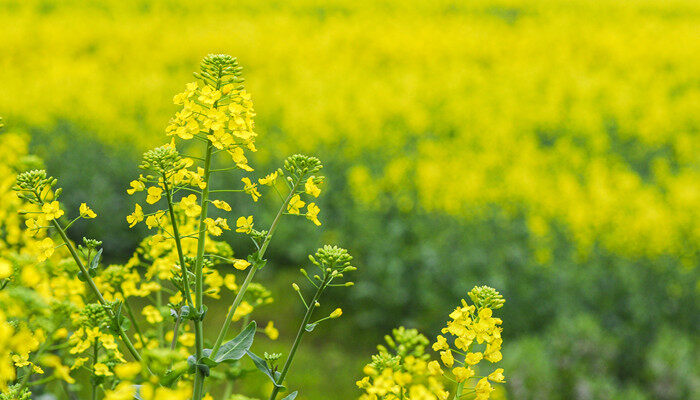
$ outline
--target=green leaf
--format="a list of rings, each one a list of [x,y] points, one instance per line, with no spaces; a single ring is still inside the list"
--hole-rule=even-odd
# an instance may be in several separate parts
[[[246,353],[252,360],[255,366],[263,373],[268,376],[275,386],[283,389],[285,387],[281,384],[277,384],[277,380],[281,374],[278,372],[273,375],[273,373],[268,366],[266,361],[249,351],[246,351]]]
[[[308,324],[305,326],[305,330],[308,332],[312,332],[315,328],[317,325],[317,323],[310,323],[312,324]]]
[[[101,259],[103,249],[101,248],[92,259],[91,261],[88,269],[91,270],[96,270]]]
[[[294,400],[296,397],[298,393],[298,391],[294,391],[287,396],[282,399],[283,400]]]
[[[252,321],[240,334],[231,340],[223,344],[213,359],[210,358],[212,351],[211,349],[204,349],[202,353],[204,357],[199,361],[204,363],[204,358],[213,363],[212,367],[222,362],[228,362],[241,359],[252,345],[257,326],[255,321]]]
[[[218,365],[219,363],[210,358],[206,356],[205,356],[200,359],[200,363],[206,365],[210,367],[214,367]]]

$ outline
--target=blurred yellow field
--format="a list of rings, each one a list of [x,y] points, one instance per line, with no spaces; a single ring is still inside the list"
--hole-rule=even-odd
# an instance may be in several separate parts
[[[267,154],[339,148],[338,156],[356,162],[349,179],[361,201],[377,204],[380,193],[392,192],[405,207],[415,206],[400,191],[414,185],[422,207],[466,216],[492,203],[514,212],[523,208],[542,240],[540,257],[546,262],[548,225],[552,219],[566,224],[584,253],[599,239],[607,247],[623,254],[653,256],[672,254],[695,265],[700,235],[698,156],[700,35],[697,28],[700,5],[693,1],[575,1],[571,2],[541,1],[411,2],[315,2],[275,3],[212,1],[201,4],[171,1],[102,3],[26,1],[5,2],[0,20],[2,65],[0,109],[17,124],[46,126],[64,118],[87,128],[108,143],[136,145],[140,150],[157,143],[174,107],[166,102],[188,77],[188,66],[212,50],[236,54],[248,72],[248,85],[258,107],[258,128]]]

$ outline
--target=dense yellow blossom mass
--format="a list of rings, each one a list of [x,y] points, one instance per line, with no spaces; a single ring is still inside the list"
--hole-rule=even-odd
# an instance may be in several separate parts
[[[697,25],[700,3],[692,0],[599,1],[509,0],[372,2],[337,0],[320,9],[316,1],[306,0],[273,7],[260,2],[215,0],[202,4],[161,0],[149,2],[147,11],[138,2],[108,1],[95,5],[80,2],[57,2],[45,13],[41,1],[14,2],[0,13],[0,85],[4,91],[0,105],[7,119],[49,129],[57,119],[68,119],[79,126],[87,126],[108,144],[134,143],[142,149],[160,142],[161,132],[174,108],[160,101],[178,91],[192,64],[213,48],[237,54],[249,69],[247,86],[256,96],[258,129],[269,133],[259,157],[262,162],[274,154],[342,147],[339,157],[355,165],[347,180],[357,200],[376,207],[389,192],[404,209],[418,206],[467,218],[493,205],[510,213],[526,212],[541,262],[550,259],[551,224],[564,224],[584,255],[596,244],[626,256],[673,255],[695,266],[700,242],[700,174],[697,169],[700,92],[696,84],[700,54]],[[238,93],[230,106],[194,119],[191,113],[228,95],[226,91],[191,83],[173,101],[183,106],[169,128],[171,134],[189,140],[201,126],[216,128],[210,137],[218,147],[228,146],[233,137],[220,134],[224,117],[237,128],[249,125],[253,114],[246,91]],[[241,168],[248,166],[242,146],[229,151]],[[253,136],[251,129],[233,130],[242,142]],[[415,181],[415,200],[406,188]]]

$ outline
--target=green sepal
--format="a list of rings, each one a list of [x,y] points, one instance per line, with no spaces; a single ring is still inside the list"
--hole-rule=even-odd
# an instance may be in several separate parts
[[[308,332],[312,332],[318,324],[319,323],[308,323],[310,324],[306,324],[305,329]]]

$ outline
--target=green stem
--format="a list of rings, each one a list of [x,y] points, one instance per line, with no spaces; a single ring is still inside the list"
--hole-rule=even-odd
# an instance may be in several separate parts
[[[181,321],[181,315],[179,312],[173,329],[173,338],[170,346],[171,350],[174,350],[176,346],[179,333],[179,328]]]
[[[325,288],[326,282],[324,281],[318,288],[308,307],[304,317],[300,326],[280,375],[272,392],[269,399],[271,400],[275,400],[280,388],[280,386],[283,382],[291,366],[292,361],[294,357],[303,335],[306,331],[305,329],[309,321],[316,306],[315,305],[318,299]]]
[[[212,144],[210,140],[207,140],[207,145],[204,168],[204,175],[203,180],[207,186],[202,190],[201,211],[199,222],[199,229],[197,255],[195,263],[195,306],[200,317],[194,320],[195,330],[195,356],[197,360],[201,359],[203,351],[203,333],[201,317],[204,311],[203,304],[203,257],[205,248],[206,232],[206,226],[204,221],[207,217],[208,205],[208,200],[210,188],[210,174],[212,151]],[[197,368],[194,384],[194,393],[193,400],[201,400],[203,395],[203,386],[205,378],[203,371]]]
[[[164,324],[163,326],[164,321],[162,318],[158,323],[158,342],[160,347],[164,347]],[[156,294],[156,306],[159,313],[163,306],[162,295],[162,291],[159,290]],[[156,282],[162,287],[162,281],[158,278],[156,273]]]
[[[222,398],[224,400],[228,400],[233,390],[233,385],[232,381],[228,380],[227,379],[224,391],[224,394]]]
[[[172,194],[168,185],[167,184],[167,179],[165,175],[163,175],[163,181],[166,193],[166,198],[168,205],[169,213],[173,230],[173,235],[175,239],[176,247],[181,268],[183,282],[182,280],[186,304],[191,305],[194,309],[194,305],[192,301],[188,279],[188,274],[187,267],[185,263],[184,254],[182,248],[178,225],[175,215],[172,199]]]
[[[256,262],[252,265],[233,302],[228,312],[211,353],[211,358],[215,357],[227,334],[232,321],[233,317],[245,294],[249,285],[258,269],[264,265],[263,258],[271,240],[272,236],[278,225],[284,211],[294,194],[299,182],[297,182],[292,189],[280,208],[274,219],[259,251]]]
[[[102,306],[108,304],[92,279],[74,247],[69,240],[65,232],[60,225],[57,220],[53,219],[51,222],[59,233],[70,252],[74,260],[85,277],[88,285]],[[137,361],[141,361],[142,359],[140,355],[137,351],[121,326],[116,326],[119,331],[119,335],[131,354]],[[108,311],[112,319],[115,318],[110,308]]]
[[[93,347],[93,375],[94,373],[94,367],[97,362],[98,352],[98,341],[99,340],[95,339]],[[97,398],[97,388],[96,381],[95,379],[91,379],[92,387],[92,400],[96,400]]]
[[[124,298],[124,305],[125,305],[127,309],[127,313],[133,325],[136,332],[139,336],[139,340],[141,344],[144,349],[146,348],[146,344],[145,344],[143,335],[137,322],[134,314],[132,309],[127,300],[125,295],[124,295],[123,291],[121,291],[122,295]]]

